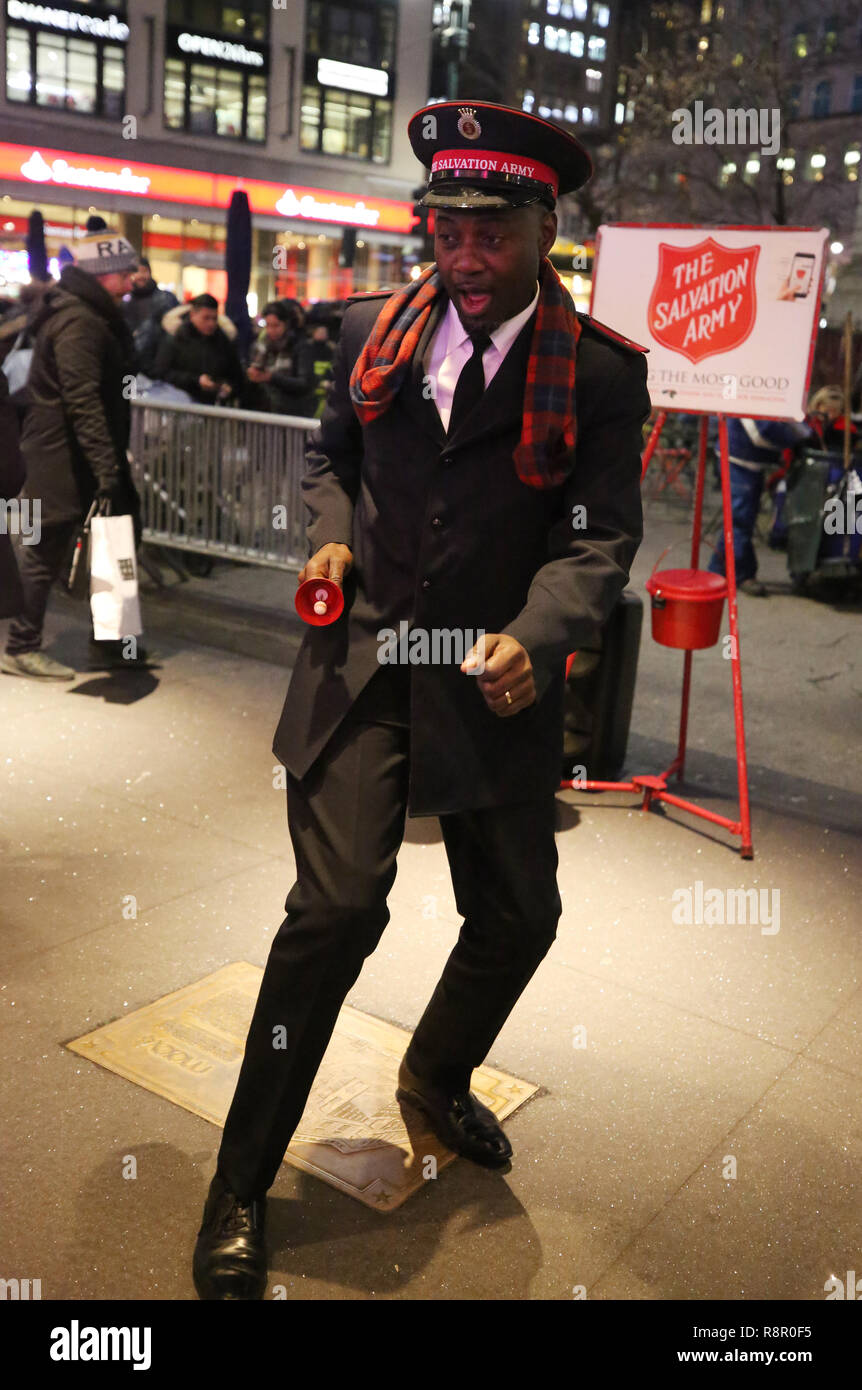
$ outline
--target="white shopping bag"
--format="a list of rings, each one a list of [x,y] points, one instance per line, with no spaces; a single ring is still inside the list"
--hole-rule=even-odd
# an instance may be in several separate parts
[[[118,640],[128,636],[138,636],[143,632],[140,612],[133,521],[130,515],[94,515],[91,522],[90,563],[90,601],[95,640]]]

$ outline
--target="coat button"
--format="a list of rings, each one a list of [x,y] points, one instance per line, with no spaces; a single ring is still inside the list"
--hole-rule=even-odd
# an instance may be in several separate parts
[[[453,459],[451,455],[443,455],[440,460],[442,465],[448,467],[453,463]]]
[[[436,516],[432,518],[431,525],[436,528],[439,528],[442,524],[441,518]]]
[[[422,582],[422,586],[423,590],[428,590],[431,586],[431,581],[425,577]]]

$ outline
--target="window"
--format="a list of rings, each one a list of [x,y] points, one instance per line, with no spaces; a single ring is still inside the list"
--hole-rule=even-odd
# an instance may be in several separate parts
[[[587,19],[588,7],[588,0],[573,0],[573,17],[577,20],[581,21]]]
[[[246,138],[251,141],[265,142],[266,137],[266,107],[267,103],[265,83],[252,83],[249,87],[246,117]]]
[[[370,97],[359,94],[351,94],[332,90],[326,93],[326,117],[322,127],[321,149],[323,153],[338,156],[350,154],[363,159],[369,159],[371,150],[372,102]]]
[[[300,145],[303,150],[339,157],[386,163],[391,159],[392,102],[361,94],[307,84],[303,88],[301,108]]]
[[[595,61],[600,61],[605,60],[607,44],[605,39],[597,36],[590,36],[588,43],[588,52],[589,58]]]
[[[619,124],[624,122],[625,114],[625,107],[623,102],[617,102],[615,106],[614,117],[615,123]]]
[[[525,112],[532,113],[535,100],[535,96],[534,92],[530,90],[526,90],[523,95],[522,108]]]
[[[860,148],[858,143],[849,147],[845,153],[844,158],[845,175],[848,181],[857,181],[860,161]]]
[[[327,0],[309,0],[307,8],[306,53],[359,65],[386,69],[394,65],[397,5],[390,0],[343,0],[339,3],[331,3]]]
[[[546,10],[548,15],[553,16],[560,14],[560,0],[547,0]]]
[[[102,105],[104,114],[120,119],[124,113],[125,98],[125,58],[123,50],[117,47],[105,47],[103,53],[103,86]]]
[[[726,162],[722,165],[719,177],[719,182],[722,187],[726,187],[736,175],[737,171],[737,165],[733,162]]]
[[[552,26],[545,26],[544,35],[544,46],[550,50],[556,50],[558,45],[558,31],[556,27]]]
[[[826,155],[822,152],[815,152],[810,155],[806,171],[806,178],[811,181],[821,181],[824,176],[824,171],[826,163]]]
[[[610,20],[610,11],[609,6],[605,4],[595,3],[592,8],[593,23],[598,27],[608,27]]]
[[[571,55],[580,57],[584,55],[584,36],[582,32],[578,31],[573,31],[570,36],[570,42],[569,51]]]
[[[533,44],[539,44],[541,35],[540,25],[534,22],[529,24],[528,33],[528,43]]]
[[[173,59],[167,59],[165,66],[164,93],[164,116],[166,126],[177,129],[183,128],[185,124],[185,69],[183,63]]]
[[[837,15],[832,15],[824,20],[823,29],[823,49],[825,54],[831,54],[835,52],[838,46],[839,34],[839,20]]]
[[[32,83],[31,75],[29,35],[27,31],[10,27],[7,32],[7,100],[12,101],[29,101]]]
[[[792,40],[792,52],[796,57],[803,58],[808,55],[808,38],[807,25],[803,24],[798,24],[794,30]]]
[[[597,69],[587,68],[585,71],[585,84],[587,92],[600,92],[602,83],[602,75],[601,71]]]
[[[862,74],[854,76],[851,98],[851,111],[855,113],[862,113]]]
[[[572,104],[566,104],[564,108],[564,119],[568,122],[577,123],[579,118],[577,106]]]
[[[125,51],[119,45],[77,35],[73,37],[45,28],[26,28],[10,25],[7,30],[7,99],[11,102],[20,102],[98,116],[121,117],[125,107]]]
[[[165,62],[164,119],[167,128],[184,129],[196,134],[261,142],[265,140],[266,77],[224,64],[217,66],[169,57]]]
[[[823,80],[816,84],[811,114],[815,117],[824,117],[829,115],[831,104],[831,81]]]
[[[594,124],[598,122],[599,113],[597,107],[591,106],[583,106],[581,110],[581,121],[585,124]]]
[[[802,88],[800,83],[794,83],[789,87],[788,96],[788,106],[791,119],[795,119],[799,117],[801,109],[801,96]]]

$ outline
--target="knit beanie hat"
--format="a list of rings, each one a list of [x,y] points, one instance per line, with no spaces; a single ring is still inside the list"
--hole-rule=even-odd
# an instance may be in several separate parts
[[[122,236],[107,231],[83,237],[73,245],[74,263],[81,269],[95,276],[135,270],[139,257],[132,245]]]

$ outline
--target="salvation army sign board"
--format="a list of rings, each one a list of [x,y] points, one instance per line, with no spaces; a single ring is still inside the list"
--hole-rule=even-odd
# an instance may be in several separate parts
[[[648,349],[648,388],[655,407],[679,411],[800,420],[804,417],[820,305],[828,230],[824,228],[701,227],[654,224],[612,224],[598,228],[590,314]]]

